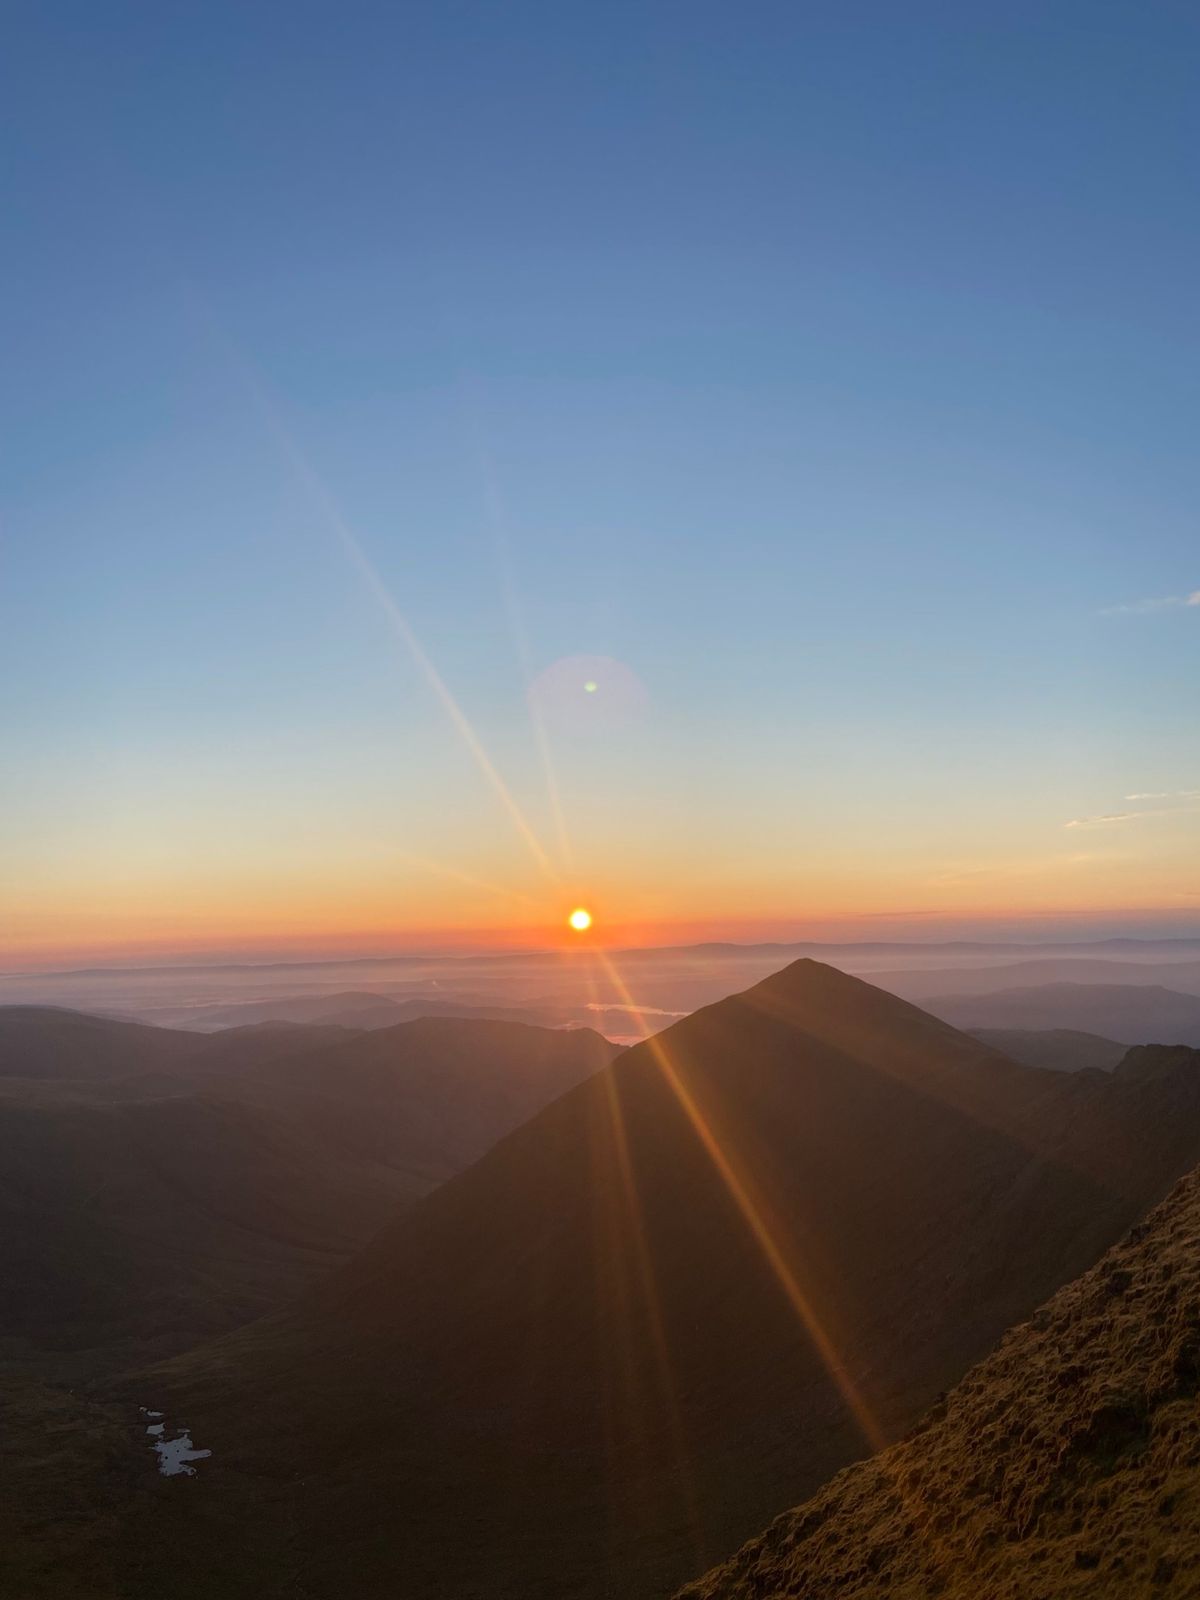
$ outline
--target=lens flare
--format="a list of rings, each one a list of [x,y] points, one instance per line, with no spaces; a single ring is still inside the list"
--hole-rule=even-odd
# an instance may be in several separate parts
[[[583,907],[576,907],[568,916],[568,924],[575,932],[586,932],[592,925],[593,919],[591,913]]]

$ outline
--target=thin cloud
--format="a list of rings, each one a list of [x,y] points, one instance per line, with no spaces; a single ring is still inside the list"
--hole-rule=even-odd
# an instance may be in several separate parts
[[[1107,814],[1073,819],[1063,824],[1065,829],[1074,829],[1109,826],[1147,819],[1179,815],[1200,814],[1200,807],[1188,805],[1178,806],[1158,807],[1146,810]]]
[[[1099,614],[1104,616],[1123,615],[1144,615],[1183,608],[1200,607],[1200,589],[1187,594],[1143,599],[1134,602],[1121,604],[1103,608]]]
[[[1128,794],[1124,798],[1128,801],[1132,802],[1200,799],[1200,788],[1181,791],[1153,792],[1144,792]]]

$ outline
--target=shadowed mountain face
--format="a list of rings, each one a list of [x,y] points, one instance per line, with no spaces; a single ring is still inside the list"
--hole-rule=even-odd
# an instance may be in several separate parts
[[[131,1516],[113,1567],[130,1595],[130,1557],[156,1571],[171,1550],[183,1595],[284,1595],[283,1571],[313,1596],[597,1597],[663,1594],[853,1459],[899,1433],[1008,1326],[1094,1259],[1200,1155],[1200,1085],[1192,1068],[1108,1078],[1024,1068],[892,996],[816,962],[801,961],[757,987],[698,1013],[620,1057],[411,1210],[303,1307],[143,1377],[138,1399],[185,1413],[198,1441],[215,1451],[198,1492]],[[234,1559],[227,1529],[253,1522],[260,1556]]]
[[[725,1564],[682,1591],[679,1600],[876,1600],[942,1596],[944,1600],[1053,1600],[1068,1594],[1106,1600],[1143,1595],[1188,1600],[1200,1590],[1200,1177],[1195,1172],[1093,1269],[1008,1335],[995,1354],[967,1375],[902,1444],[841,1474],[807,1504],[780,1517]]]
[[[513,1024],[443,1020],[357,1035],[330,1028],[270,1027],[199,1036],[59,1011],[0,1011],[0,1156],[0,1333],[58,1350],[118,1346],[128,1360],[174,1349],[262,1314],[337,1265],[404,1204],[468,1164],[529,1115],[611,1059],[615,1048],[593,1033],[552,1031]]]
[[[1200,997],[1176,992],[1156,985],[1118,985],[1061,983],[980,994],[932,998],[924,1002],[933,1013],[964,1029],[1067,1029],[1089,1031],[1128,1045],[1158,1043],[1200,1046]]]
[[[515,1022],[435,1017],[423,1018],[344,1039],[303,1053],[265,1054],[235,1076],[220,1078],[221,1092],[303,1125],[328,1144],[349,1154],[386,1163],[403,1174],[410,1194],[422,1194],[479,1158],[495,1141],[615,1058],[619,1048],[590,1029],[557,1030]]]
[[[0,1072],[6,1077],[43,1078],[57,1080],[93,1080],[141,1077],[175,1071],[195,1049],[195,1037],[169,1029],[49,1007],[0,1006]]]

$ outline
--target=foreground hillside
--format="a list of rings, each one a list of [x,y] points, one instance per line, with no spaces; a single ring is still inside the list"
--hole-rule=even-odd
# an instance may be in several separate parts
[[[748,991],[693,1015],[569,1093],[410,1211],[305,1305],[140,1377],[118,1396],[132,1419],[134,1402],[162,1406],[214,1454],[183,1494],[146,1476],[89,1576],[93,1594],[152,1595],[168,1560],[179,1596],[388,1596],[540,1600],[664,1594],[848,1463],[897,1437],[1011,1325],[1093,1261],[1200,1157],[1200,1082],[1189,1059],[1111,1075],[1050,1073],[1018,1065],[893,996],[805,960]],[[66,1582],[71,1556],[59,1546],[40,1557],[46,1594]]]
[[[1200,1175],[1192,1173],[1157,1210],[1094,1268],[1007,1336],[996,1353],[970,1373],[907,1439],[879,1456],[846,1470],[804,1506],[780,1517],[730,1561],[682,1591],[678,1600],[927,1600],[1055,1600],[1068,1595],[1107,1600],[1132,1596],[1193,1597],[1200,1592]]]

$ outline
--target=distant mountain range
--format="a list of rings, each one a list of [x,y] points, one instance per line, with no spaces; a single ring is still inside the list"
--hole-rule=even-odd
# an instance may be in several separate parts
[[[365,1029],[383,1028],[416,1018],[446,1016],[520,1022],[541,1026],[558,1027],[567,1025],[570,1013],[545,1007],[516,1007],[470,997],[450,1000],[431,998],[399,999],[371,991],[298,993],[265,1000],[213,1004],[174,1008],[164,1020],[173,1026],[199,1030],[222,1029],[256,1023],[286,1021]]]
[[[953,997],[1062,982],[1156,986],[1200,998],[1200,941],[1113,940],[1079,944],[909,943],[878,941],[833,945],[705,944],[609,952],[616,976],[585,943],[569,950],[356,958],[329,962],[181,964],[151,968],[93,968],[61,973],[0,974],[0,1000],[54,1006],[177,1028],[211,1031],[261,1021],[316,1022],[359,1029],[384,1027],[420,1016],[490,1017],[547,1026],[591,1026],[626,1043],[766,977],[793,954],[821,959],[926,1007]],[[1081,1031],[1105,1031],[1086,1018],[1063,1025]],[[1010,1024],[1021,1029],[1041,1026],[1017,1017]]]
[[[975,995],[1001,990],[1069,983],[1076,985],[1155,985],[1200,996],[1200,961],[1123,961],[1054,957],[1015,962],[1001,962],[984,965],[975,963],[946,967],[913,967],[889,970],[872,970],[864,975],[879,986],[918,1002],[960,995]]]
[[[164,1350],[248,1320],[293,1295],[365,1242],[395,1211],[473,1161],[498,1138],[612,1058],[615,1048],[588,1030],[554,1031],[501,1022],[430,1019],[361,1035],[323,1027],[265,1026],[201,1035],[50,1010],[0,1008],[0,1334],[59,1349],[122,1346]]]
[[[984,1029],[1057,1030],[1066,1029],[1092,1032],[1127,1045],[1149,1043],[1200,1045],[1200,997],[1176,992],[1157,985],[1122,985],[1055,983],[1034,987],[996,990],[987,993],[931,997],[925,1003],[930,1011],[956,1026],[973,1031]]]
[[[733,941],[709,941],[683,945],[630,947],[609,952],[618,961],[718,955],[822,958],[836,965],[838,958],[887,955],[928,957],[937,955],[983,957],[1021,954],[1029,959],[1063,955],[1091,956],[1097,951],[1167,959],[1173,956],[1200,958],[1200,937],[1137,938],[1116,937],[1092,940],[1006,941],[956,940],[932,941],[796,941],[741,943]],[[31,969],[41,976],[75,977],[134,976],[195,973],[300,972],[322,969],[451,964],[475,965],[533,960],[562,962],[562,951],[512,950],[508,951],[375,953],[350,957],[321,957],[305,959],[194,961],[144,965],[106,965],[52,969]],[[0,978],[20,978],[31,974],[16,970]]]
[[[1067,1029],[1028,1030],[993,1028],[968,1029],[972,1036],[1016,1061],[1032,1066],[1068,1072],[1087,1070],[1113,1071],[1127,1055],[1126,1044],[1085,1032]]]

